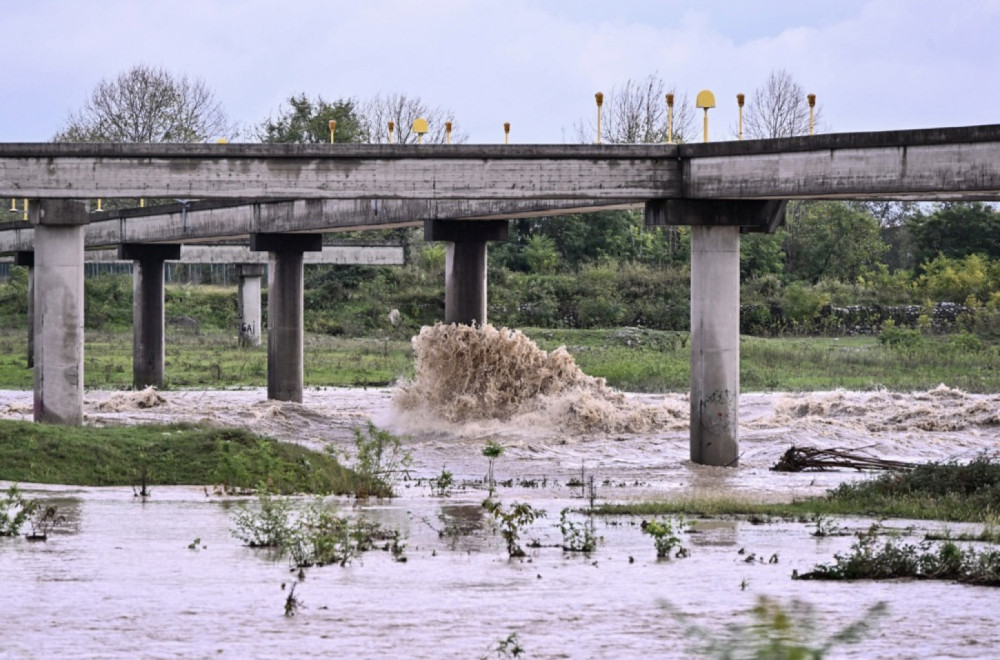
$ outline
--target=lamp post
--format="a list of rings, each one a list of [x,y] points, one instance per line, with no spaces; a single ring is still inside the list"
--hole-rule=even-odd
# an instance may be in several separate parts
[[[714,95],[712,92],[706,89],[699,92],[696,98],[696,107],[704,109],[704,118],[703,122],[704,130],[704,142],[709,142],[708,134],[708,110],[716,106]]]

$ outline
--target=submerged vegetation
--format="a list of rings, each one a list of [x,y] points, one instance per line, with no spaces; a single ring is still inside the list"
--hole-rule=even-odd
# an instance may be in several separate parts
[[[961,547],[951,540],[938,543],[923,541],[918,544],[904,543],[892,538],[879,538],[879,524],[873,524],[868,530],[859,534],[849,553],[835,554],[833,564],[819,564],[806,573],[793,572],[793,579],[810,580],[852,580],[865,579],[874,580],[904,578],[945,580],[985,586],[1000,586],[1000,550],[990,548],[980,550],[970,547]]]
[[[826,496],[787,503],[764,503],[735,498],[685,498],[666,501],[652,501],[621,504],[607,503],[598,506],[594,513],[609,515],[688,515],[714,517],[730,515],[766,518],[771,516],[807,519],[823,515],[850,515],[976,522],[991,522],[1000,508],[1000,462],[987,455],[980,455],[966,465],[953,462],[924,464],[911,471],[886,473],[872,479],[843,484],[827,492]]]

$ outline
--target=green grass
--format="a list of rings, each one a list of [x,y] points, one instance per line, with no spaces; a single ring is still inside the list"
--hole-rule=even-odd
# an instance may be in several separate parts
[[[905,348],[881,345],[875,337],[741,338],[741,391],[818,391],[835,389],[870,390],[881,386],[895,391],[929,390],[942,383],[974,393],[1000,391],[1000,338],[981,338],[975,342],[961,341],[962,335],[925,337],[917,346]],[[599,330],[559,330],[528,328],[523,331],[547,351],[565,344],[585,373],[607,379],[609,385],[629,392],[682,392],[689,388],[690,352],[687,333],[630,328]],[[264,385],[266,381],[266,344],[252,349],[238,348],[235,332],[203,329],[200,333],[168,327],[165,366],[167,388],[205,388]],[[412,374],[414,357],[407,337],[387,339],[348,338],[308,333],[305,342],[305,386],[382,386]],[[131,387],[131,331],[88,331],[85,349],[85,387],[92,389],[127,389]],[[34,380],[26,365],[26,330],[0,330],[0,389],[30,389]]]
[[[840,515],[994,523],[1000,508],[1000,463],[983,454],[967,464],[948,463],[922,465],[911,471],[886,473],[868,480],[842,484],[822,497],[783,503],[761,503],[739,498],[716,497],[610,504],[599,506],[596,512],[607,515],[690,515],[706,517],[743,516],[758,518],[813,518],[824,515]]]
[[[346,493],[351,491],[352,474],[330,455],[255,435],[245,430],[210,428],[186,425],[161,425],[118,427],[68,427],[0,420],[0,480],[71,485],[107,486],[140,485],[144,471],[150,485],[222,485],[235,490],[247,489],[265,481],[276,492]]]

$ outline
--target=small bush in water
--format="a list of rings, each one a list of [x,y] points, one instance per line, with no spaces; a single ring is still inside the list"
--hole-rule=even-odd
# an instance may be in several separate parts
[[[24,524],[31,516],[37,507],[35,502],[31,500],[25,500],[16,484],[12,484],[8,489],[5,496],[0,501],[0,536],[16,536]]]
[[[883,601],[868,608],[862,617],[824,640],[819,638],[812,606],[795,599],[786,605],[762,595],[751,611],[752,624],[729,627],[726,631],[711,631],[694,624],[687,625],[684,637],[692,641],[692,650],[700,657],[725,659],[742,658],[754,660],[821,660],[835,647],[858,642],[873,630],[887,609]],[[675,614],[675,617],[686,623],[686,618]]]
[[[408,468],[412,463],[412,457],[409,451],[405,450],[399,437],[377,427],[369,420],[364,430],[354,428],[356,455],[352,468],[356,474],[354,481],[354,493],[357,498],[364,499],[371,496],[382,497],[393,497],[395,486],[401,478],[409,478]]]
[[[501,535],[505,540],[508,554],[510,558],[526,556],[519,544],[521,529],[539,518],[545,517],[545,511],[533,508],[530,504],[514,502],[506,509],[500,501],[488,497],[483,503],[483,507],[492,515],[499,525]]]
[[[688,551],[682,544],[677,534],[683,532],[686,526],[684,521],[675,519],[643,521],[641,527],[643,532],[653,537],[658,558],[670,558],[672,552],[677,549],[673,556],[679,558],[688,556]]]

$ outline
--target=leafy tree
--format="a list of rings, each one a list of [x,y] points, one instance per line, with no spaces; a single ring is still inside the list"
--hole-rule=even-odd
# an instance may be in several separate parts
[[[807,95],[801,85],[785,69],[777,69],[772,71],[763,85],[752,92],[748,97],[744,117],[744,132],[746,137],[753,139],[782,138],[809,134],[809,111]],[[820,122],[820,112],[818,104],[814,109],[814,124],[818,126]]]
[[[784,254],[782,250],[782,234],[749,233],[741,236],[740,247],[740,265],[741,279],[745,280],[770,274],[781,275],[784,271]]]
[[[362,142],[377,144],[388,142],[388,121],[394,122],[394,143],[400,144],[417,143],[418,135],[412,132],[412,122],[419,117],[427,120],[430,131],[423,138],[424,143],[446,143],[446,121],[454,122],[450,142],[461,143],[466,141],[467,136],[459,130],[453,119],[454,113],[449,109],[429,106],[419,97],[412,97],[399,93],[384,95],[380,94],[360,104],[358,108],[360,137]]]
[[[933,211],[926,213],[919,211],[913,215],[908,224],[913,239],[916,263],[922,264],[940,254],[957,260],[972,254],[982,254],[992,258],[1000,258],[1000,213],[990,206],[981,202],[966,203],[946,203],[938,205]]]
[[[784,236],[784,247],[786,255],[786,271],[792,278],[815,283],[826,277],[850,282],[878,264],[888,248],[881,238],[877,219],[842,202],[817,202],[799,205],[790,215]]]
[[[58,142],[83,142],[171,143],[202,142],[215,138],[230,138],[236,132],[213,93],[202,80],[193,80],[144,65],[137,65],[112,80],[103,80],[93,90],[81,109],[69,118],[66,125],[53,139]]]
[[[361,136],[359,119],[355,112],[353,99],[339,99],[329,103],[321,95],[312,100],[303,94],[289,96],[288,107],[280,111],[276,118],[269,118],[258,125],[253,130],[255,137],[265,143],[326,143],[330,142],[329,121],[336,120],[335,141],[344,143],[359,142]]]

